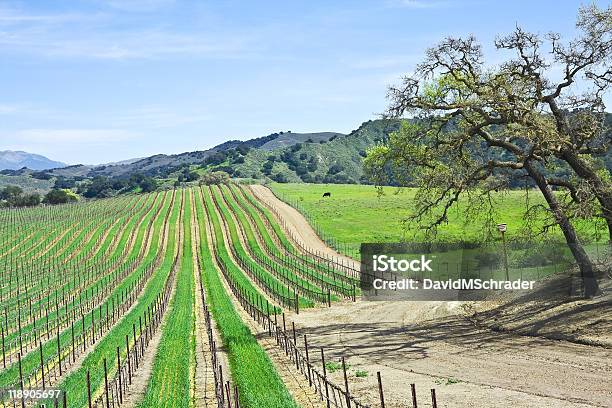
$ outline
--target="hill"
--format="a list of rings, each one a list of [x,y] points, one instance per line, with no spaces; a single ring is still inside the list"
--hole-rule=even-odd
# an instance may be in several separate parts
[[[244,166],[238,166],[242,163],[229,162],[228,157],[237,155],[247,155],[251,164],[255,161],[254,167],[261,171],[256,172],[258,178],[264,176],[261,170],[267,155],[263,153],[287,149],[301,143],[324,143],[335,138],[347,136],[337,132],[293,133],[289,131],[275,133],[246,141],[230,140],[207,150],[188,152],[172,155],[159,154],[141,159],[95,166],[83,165],[75,165],[46,172],[51,176],[58,177],[93,177],[97,176],[116,177],[126,177],[132,174],[136,173],[159,178],[173,177],[175,173],[180,171],[186,167],[195,166],[200,166],[204,169],[222,166],[231,167],[230,174],[236,171],[245,172]],[[259,156],[256,152],[261,152]]]
[[[67,166],[67,164],[58,161],[54,161],[44,156],[27,152],[6,150],[7,151],[0,151],[0,170],[16,170],[25,167],[34,170],[45,170]]]
[[[252,179],[285,183],[290,182],[350,184],[366,184],[370,181],[365,177],[362,162],[369,148],[385,141],[391,133],[399,129],[401,121],[397,119],[378,119],[365,122],[348,134],[333,132],[305,133],[280,132],[244,141],[230,140],[207,150],[187,152],[173,155],[160,154],[144,158],[96,166],[84,165],[75,165],[43,171],[21,170],[3,170],[2,174],[9,176],[28,176],[41,180],[59,180],[62,188],[82,187],[79,191],[84,191],[94,177],[112,196],[112,190],[123,191],[126,185],[125,180],[131,179],[142,181],[143,177],[157,179],[157,186],[169,187],[178,183],[194,181],[202,174],[209,171],[223,171],[238,179]],[[511,188],[525,187],[524,177],[509,175]],[[612,151],[600,157],[603,167],[610,170],[612,166]],[[564,167],[548,169],[563,174]],[[607,123],[612,123],[612,115],[607,115]],[[14,179],[15,184],[21,184],[21,179]],[[3,180],[8,184],[12,180]]]
[[[365,182],[363,175],[362,160],[368,148],[386,139],[390,133],[398,129],[400,124],[399,120],[375,120],[365,122],[357,129],[347,135],[336,133],[318,133],[325,138],[306,137],[301,134],[286,135],[285,139],[269,142],[257,149],[251,149],[244,156],[228,154],[227,160],[207,168],[211,170],[223,170],[235,177],[260,179],[266,177],[279,182],[342,183],[356,183]]]

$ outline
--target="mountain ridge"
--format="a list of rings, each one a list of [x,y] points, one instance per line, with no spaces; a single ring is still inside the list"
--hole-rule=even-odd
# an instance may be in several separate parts
[[[52,160],[42,155],[23,151],[5,150],[0,152],[0,170],[17,170],[26,167],[33,170],[47,170],[55,168],[66,167],[68,164],[58,161]]]

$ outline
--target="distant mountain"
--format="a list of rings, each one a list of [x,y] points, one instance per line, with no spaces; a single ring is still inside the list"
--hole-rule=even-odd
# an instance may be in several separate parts
[[[140,159],[94,166],[86,165],[74,165],[47,172],[53,176],[74,177],[91,177],[98,176],[119,177],[139,173],[150,176],[163,178],[187,165],[204,165],[208,167],[218,166],[227,158],[222,155],[229,152],[241,151],[245,153],[250,150],[262,152],[273,151],[290,147],[300,143],[324,143],[335,138],[346,135],[335,132],[303,133],[279,132],[245,141],[237,140],[229,140],[208,150],[188,152],[179,154],[171,155],[160,154]],[[223,156],[220,160],[207,161],[210,156]]]
[[[68,165],[58,161],[51,160],[44,156],[20,151],[12,151],[8,150],[6,151],[0,151],[0,170],[8,169],[15,170],[26,167],[33,170],[44,170],[65,167]]]

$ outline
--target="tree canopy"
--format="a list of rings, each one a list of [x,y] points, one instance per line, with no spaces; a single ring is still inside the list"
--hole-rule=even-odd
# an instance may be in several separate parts
[[[612,186],[609,173],[599,159],[610,148],[611,132],[605,125],[604,95],[609,92],[612,81],[612,8],[602,9],[592,5],[580,8],[576,25],[579,33],[576,39],[564,43],[556,33],[544,37],[518,29],[506,36],[498,37],[495,44],[498,51],[511,53],[512,57],[494,66],[486,64],[481,46],[474,37],[446,39],[426,52],[425,58],[412,75],[405,76],[400,86],[389,89],[390,104],[387,115],[391,117],[411,117],[411,123],[407,123],[385,143],[370,150],[365,161],[366,169],[374,181],[381,183],[387,178],[390,165],[397,181],[414,180],[420,189],[417,195],[415,213],[411,220],[431,232],[447,219],[448,211],[461,195],[469,196],[469,204],[465,211],[485,211],[494,205],[489,192],[508,187],[508,174],[518,172],[535,184],[546,200],[547,208],[533,206],[526,209],[526,215],[545,209],[551,224],[560,227],[585,279],[585,293],[591,297],[597,290],[593,266],[581,244],[572,223],[574,217],[596,217],[605,223],[612,239]],[[561,71],[560,79],[553,76]]]

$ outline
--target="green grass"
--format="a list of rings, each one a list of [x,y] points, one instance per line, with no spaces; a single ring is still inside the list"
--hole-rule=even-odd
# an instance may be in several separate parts
[[[319,287],[309,281],[298,276],[294,271],[270,257],[259,245],[255,236],[254,230],[242,209],[233,198],[229,190],[225,189],[219,190],[215,189],[216,197],[218,197],[222,210],[227,210],[226,201],[229,207],[244,231],[246,236],[247,244],[253,254],[252,259],[268,260],[262,266],[273,273],[279,280],[281,276],[285,276],[291,283],[290,288],[301,288],[307,291],[313,295],[312,300],[316,301],[316,296],[325,298],[326,292]],[[306,299],[300,305],[307,307],[314,305]],[[232,222],[231,217],[225,220]],[[305,297],[309,297],[308,293]]]
[[[212,205],[209,194],[202,195],[196,194],[196,209],[199,225],[201,245],[200,250],[202,266],[202,278],[206,291],[208,304],[222,339],[223,344],[226,349],[233,381],[238,387],[240,398],[240,406],[247,408],[291,408],[297,406],[282,381],[269,358],[238,314],[232,301],[225,290],[220,273],[214,265],[207,241],[205,224],[206,219],[203,201],[207,201],[207,205]]]
[[[186,199],[182,218],[183,230],[183,241],[180,265],[177,277],[175,293],[171,302],[168,316],[162,329],[162,337],[155,357],[154,366],[143,401],[138,405],[142,407],[158,407],[173,406],[188,407],[189,399],[191,353],[193,352],[193,339],[190,335],[194,321],[193,307],[194,303],[194,268],[192,254],[192,246],[190,224],[192,211],[189,199]]]
[[[250,258],[240,242],[236,225],[232,222],[228,222],[229,237],[237,256],[250,267],[255,278],[259,284],[268,287],[270,292],[277,294],[282,300],[285,306],[294,304],[294,292],[267,270],[263,268]],[[217,249],[221,258],[230,271],[235,270],[238,272],[233,275],[242,287],[250,290],[252,286],[251,281],[244,276],[242,271],[235,267],[229,255],[229,249],[225,247],[221,230],[220,219],[229,219],[229,211],[222,204],[217,209],[213,199],[214,195],[214,190],[206,190],[205,195],[205,203],[210,215],[215,232]],[[305,306],[311,306],[312,302],[302,298],[299,299],[300,305],[303,301]],[[259,296],[258,290],[252,289]]]
[[[97,389],[103,384],[103,361],[105,357],[111,363],[109,369],[109,377],[113,376],[116,370],[116,347],[119,346],[121,351],[121,360],[125,359],[126,352],[125,347],[125,336],[130,335],[130,347],[133,347],[132,328],[133,323],[137,326],[144,313],[162,291],[171,268],[174,257],[174,239],[179,215],[178,212],[179,204],[175,202],[172,209],[168,208],[171,200],[169,196],[164,203],[164,209],[168,209],[171,213],[168,223],[168,235],[167,250],[161,264],[149,279],[141,295],[133,307],[96,345],[94,349],[86,357],[79,368],[64,379],[58,387],[67,392],[70,406],[80,407],[87,405],[87,392],[85,384],[86,372],[91,371],[91,377],[92,391]],[[154,259],[162,236],[163,221],[164,217],[160,216],[155,221],[156,232],[153,236],[150,250],[145,257],[145,264]]]
[[[423,240],[423,234],[415,234],[407,231],[403,222],[412,212],[415,189],[403,188],[398,193],[396,188],[388,187],[384,189],[384,196],[379,196],[376,188],[372,186],[360,185],[290,184],[273,183],[269,186],[276,195],[295,206],[304,213],[323,238],[340,250],[352,256],[358,256],[359,243],[376,242],[398,242],[404,240]],[[508,224],[507,240],[522,239],[525,225],[524,215],[525,191],[511,191],[503,194],[499,193],[495,196],[497,212],[494,216],[494,222]],[[480,241],[485,235],[483,228],[485,221],[484,215],[468,223],[462,209],[466,201],[461,201],[450,210],[448,225],[440,226],[437,238],[444,241]],[[594,223],[589,221],[575,222],[579,235],[590,239],[596,231]],[[545,203],[538,191],[530,191],[530,201]],[[561,232],[557,227],[549,231],[552,237],[562,239]],[[331,198],[322,199],[323,192],[331,192]],[[497,231],[490,231],[494,237],[498,237]]]
[[[343,280],[337,281],[334,277],[330,277],[325,273],[327,268],[311,269],[305,265],[309,263],[316,265],[313,259],[300,255],[287,240],[284,234],[280,233],[279,241],[281,246],[277,247],[271,235],[273,231],[276,236],[275,228],[276,222],[272,219],[268,219],[272,227],[270,231],[264,223],[262,218],[267,215],[258,213],[249,201],[244,199],[242,190],[237,187],[224,187],[224,191],[227,192],[226,196],[231,198],[235,203],[239,205],[239,209],[250,215],[250,219],[253,220],[253,227],[258,231],[262,238],[268,254],[272,254],[278,258],[276,262],[282,262],[284,266],[296,265],[295,258],[301,261],[299,267],[295,269],[297,273],[309,280],[320,287],[324,288],[323,283],[333,284],[335,290],[341,290],[341,293],[348,295],[352,294],[352,284],[345,284]],[[291,254],[291,261],[288,261],[286,254]],[[284,247],[285,251],[280,250]]]

